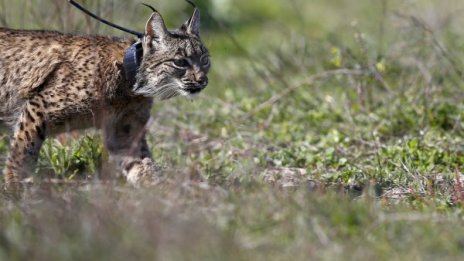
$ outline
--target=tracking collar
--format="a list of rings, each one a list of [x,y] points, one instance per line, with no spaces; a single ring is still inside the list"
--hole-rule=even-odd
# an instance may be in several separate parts
[[[128,82],[130,83],[131,87],[136,83],[136,75],[139,68],[141,64],[143,53],[142,42],[142,38],[135,43],[133,44],[128,48],[126,49],[123,60],[123,67],[125,72],[125,76]]]

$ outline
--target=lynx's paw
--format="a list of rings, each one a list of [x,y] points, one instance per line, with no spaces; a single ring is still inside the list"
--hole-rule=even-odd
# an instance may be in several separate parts
[[[147,185],[155,184],[158,180],[156,176],[156,168],[154,164],[151,159],[147,158],[135,161],[128,165],[129,168],[124,169],[124,174],[126,177],[128,182],[136,186]]]

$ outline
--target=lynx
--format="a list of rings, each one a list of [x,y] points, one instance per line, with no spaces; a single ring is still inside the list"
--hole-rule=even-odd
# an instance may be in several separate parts
[[[103,133],[104,145],[109,153],[111,161],[117,165],[130,182],[136,182],[142,177],[152,175],[153,165],[145,137],[145,126],[150,117],[151,106],[154,100],[163,100],[178,96],[194,96],[205,88],[208,83],[207,75],[210,68],[210,60],[208,51],[200,39],[200,12],[196,7],[191,17],[178,29],[168,31],[161,15],[155,9],[145,26],[145,32],[140,40],[102,36],[75,35],[49,31],[31,31],[0,28],[0,123],[12,130],[9,155],[3,172],[6,188],[22,187],[21,181],[33,173],[42,143],[48,136],[71,130],[93,127],[101,129]]]

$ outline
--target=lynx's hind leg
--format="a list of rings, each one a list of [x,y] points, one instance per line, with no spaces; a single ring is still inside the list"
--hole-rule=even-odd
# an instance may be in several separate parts
[[[40,94],[23,105],[21,113],[17,120],[13,135],[10,144],[10,153],[8,157],[4,171],[5,184],[7,189],[13,189],[20,188],[21,186],[20,182],[29,175],[33,173],[42,143],[45,139],[45,133],[46,129],[45,120],[45,116],[43,112],[44,103],[41,99]]]

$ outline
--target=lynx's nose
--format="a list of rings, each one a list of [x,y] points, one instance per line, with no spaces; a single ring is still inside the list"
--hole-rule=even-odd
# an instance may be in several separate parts
[[[208,77],[205,75],[200,76],[197,80],[198,84],[204,87],[208,84]]]

